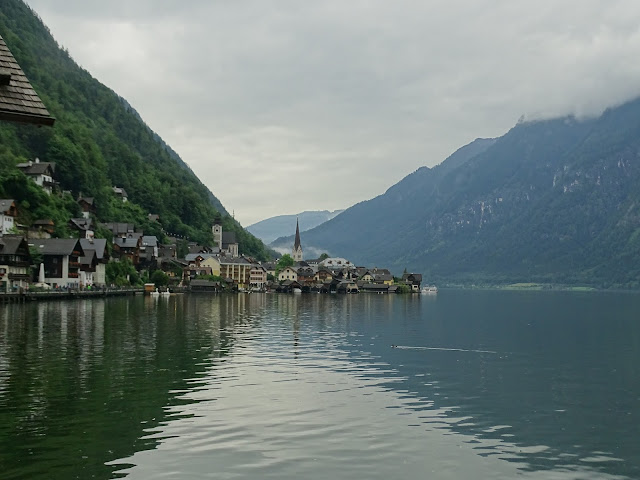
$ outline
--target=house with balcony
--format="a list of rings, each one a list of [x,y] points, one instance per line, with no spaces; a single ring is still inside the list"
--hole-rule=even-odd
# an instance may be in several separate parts
[[[266,287],[267,281],[267,270],[263,266],[258,264],[254,264],[250,271],[250,287],[253,289],[262,290]]]
[[[81,239],[40,239],[34,242],[34,245],[42,255],[43,259],[45,277],[44,281],[54,287],[79,288],[81,279],[80,276],[81,265],[80,258],[86,255],[81,244]]]
[[[31,279],[30,264],[31,266],[31,256],[27,242],[24,237],[17,235],[6,235],[0,238],[0,291],[7,292],[26,287]]]
[[[41,162],[37,157],[34,161],[30,161],[25,163],[21,163],[16,166],[23,173],[34,181],[38,185],[50,195],[57,183],[54,179],[56,164],[52,162]]]
[[[113,254],[115,258],[129,258],[135,267],[140,263],[140,249],[142,241],[142,233],[129,233],[125,236],[121,237],[114,237],[113,242]]]
[[[17,216],[17,209],[15,201],[12,199],[0,199],[0,236],[10,233],[15,227],[15,219]]]
[[[80,259],[80,283],[84,286],[102,286],[106,285],[106,266],[109,261],[106,239],[80,239],[80,244],[83,250],[84,254]]]

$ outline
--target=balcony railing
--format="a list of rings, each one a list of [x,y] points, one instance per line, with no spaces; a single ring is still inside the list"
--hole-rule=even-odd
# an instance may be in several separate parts
[[[70,272],[68,275],[69,278],[78,278],[79,276],[79,274],[78,273]]]

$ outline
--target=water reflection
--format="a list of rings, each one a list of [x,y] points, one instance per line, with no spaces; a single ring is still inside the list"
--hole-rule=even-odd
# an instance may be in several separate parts
[[[425,478],[504,478],[640,478],[640,440],[634,418],[640,414],[640,330],[634,317],[640,306],[638,297],[619,295],[512,294],[501,292],[442,292],[437,296],[239,295],[150,297],[1,306],[0,311],[0,467],[4,478],[112,478],[154,478],[158,476],[209,478],[213,469],[226,475],[253,478]]]

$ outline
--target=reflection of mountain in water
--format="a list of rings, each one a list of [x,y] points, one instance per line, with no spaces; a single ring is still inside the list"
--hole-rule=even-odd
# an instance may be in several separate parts
[[[521,464],[520,468],[532,471],[567,468],[571,471],[593,469],[635,478],[640,478],[640,443],[634,418],[639,414],[640,382],[640,327],[635,319],[640,303],[635,296],[582,295],[554,293],[448,292],[429,303],[411,298],[395,301],[392,309],[381,313],[376,305],[357,322],[351,322],[351,328],[362,333],[362,339],[353,345],[353,357],[361,358],[363,349],[382,362],[386,376],[390,367],[398,373],[386,386],[403,396],[406,409],[437,413],[424,415],[424,422],[465,436],[480,455],[492,455]],[[413,348],[392,348],[393,345],[452,348],[466,351]],[[478,353],[472,350],[494,351],[498,354]]]
[[[198,377],[202,376],[210,363],[222,361],[233,347],[233,321],[244,321],[244,297],[229,296],[222,302],[189,302],[185,297],[94,300],[71,302],[56,302],[6,306],[0,310],[0,464],[6,479],[25,471],[25,461],[37,463],[43,476],[34,470],[28,478],[105,478],[122,466],[106,466],[106,462],[128,457],[136,451],[155,448],[160,439],[148,436],[159,426],[175,418],[170,412],[171,407],[180,404],[180,393],[198,387]]]

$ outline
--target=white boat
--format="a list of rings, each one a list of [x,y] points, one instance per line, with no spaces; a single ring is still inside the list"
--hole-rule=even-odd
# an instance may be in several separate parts
[[[438,290],[436,286],[434,285],[430,285],[432,286],[426,286],[422,288],[421,293],[424,294],[433,295],[437,294]]]
[[[302,291],[300,288],[293,288],[292,292],[295,294],[299,294],[303,292]]]

